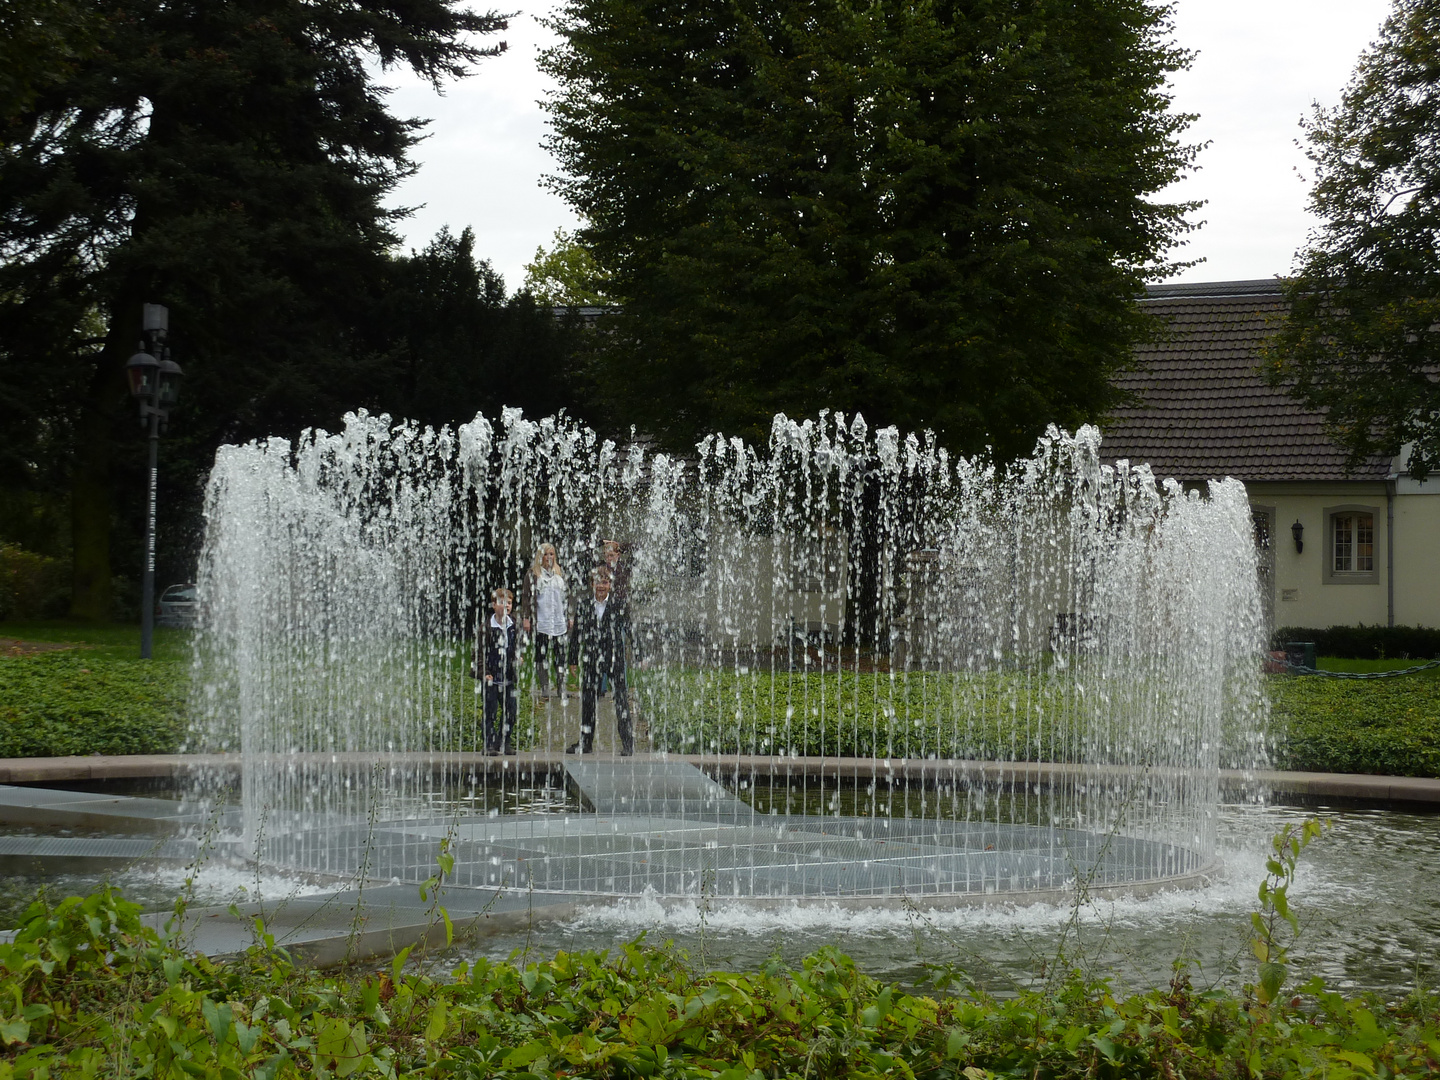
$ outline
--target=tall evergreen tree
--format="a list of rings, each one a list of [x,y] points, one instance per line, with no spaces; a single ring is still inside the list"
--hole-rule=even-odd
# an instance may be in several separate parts
[[[1289,382],[1300,401],[1326,414],[1328,427],[1356,464],[1375,452],[1393,455],[1410,443],[1409,472],[1422,479],[1440,465],[1440,0],[1398,0],[1377,41],[1363,54],[1337,108],[1317,107],[1305,125],[1314,174],[1309,208],[1323,222],[1297,257],[1298,271],[1285,285],[1291,311],[1270,346],[1269,371],[1275,382]]]
[[[495,417],[504,406],[519,406],[532,415],[544,415],[575,405],[573,353],[579,330],[573,319],[559,318],[524,290],[508,297],[504,282],[487,261],[475,258],[473,233],[467,228],[457,236],[445,228],[424,250],[393,260],[380,302],[374,308],[371,328],[373,352],[387,358],[389,395],[378,405],[393,414],[436,426],[470,420],[479,411]]]
[[[26,83],[31,97],[9,127],[0,162],[0,377],[12,398],[29,398],[31,386],[49,380],[81,387],[59,424],[72,433],[68,457],[75,616],[103,618],[110,614],[112,483],[140,444],[124,388],[124,364],[136,345],[142,302],[170,305],[175,349],[187,370],[185,397],[168,458],[213,448],[215,442],[328,419],[381,393],[379,360],[370,365],[355,332],[385,275],[395,216],[381,201],[413,168],[408,156],[424,123],[391,115],[373,68],[407,67],[438,86],[504,46],[478,46],[472,38],[504,29],[504,17],[465,10],[457,0],[107,0],[94,48],[73,58],[59,78]],[[86,317],[107,326],[103,340],[88,347],[75,329]],[[11,454],[35,454],[20,431]],[[36,367],[48,347],[59,368]]]
[[[1075,424],[1099,417],[1118,400],[1110,378],[1150,329],[1135,302],[1147,280],[1167,272],[1165,253],[1187,229],[1185,205],[1151,198],[1187,170],[1194,152],[1178,140],[1190,118],[1170,111],[1165,82],[1189,57],[1171,44],[1169,8],[1140,0],[933,0],[856,5],[840,0],[695,5],[669,0],[568,0],[552,23],[564,40],[543,59],[560,88],[548,104],[561,173],[552,183],[588,223],[578,234],[625,308],[611,320],[597,381],[615,416],[681,443],[710,427],[762,435],[773,411],[860,410],[873,422],[933,427],[950,446],[971,452],[991,443],[1003,457],[1025,452],[1046,423]]]

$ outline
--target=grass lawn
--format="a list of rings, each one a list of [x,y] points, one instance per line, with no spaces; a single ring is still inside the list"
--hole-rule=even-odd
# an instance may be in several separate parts
[[[808,752],[926,756],[945,746],[967,745],[982,757],[1007,757],[1018,746],[1035,746],[1029,755],[1063,759],[1070,731],[1061,693],[1045,680],[996,676],[958,682],[952,677],[916,676],[878,697],[874,680],[829,676],[833,686],[814,675],[710,673],[679,673],[663,680],[637,672],[637,693],[647,710],[656,743],[674,750],[733,749],[737,742],[771,740],[764,750]],[[190,655],[188,631],[156,629],[154,661],[139,660],[139,627],[46,623],[0,623],[0,757],[175,752],[184,743]],[[1345,680],[1280,675],[1266,677],[1277,743],[1275,765],[1286,769],[1440,777],[1440,668],[1419,674],[1380,680]],[[1320,659],[1322,670],[1371,671],[1412,666],[1412,662]],[[1016,740],[997,697],[1014,707],[1008,710],[1022,725],[1041,713],[1049,717],[1041,739],[1021,730]],[[74,647],[19,653],[4,647],[3,639]]]

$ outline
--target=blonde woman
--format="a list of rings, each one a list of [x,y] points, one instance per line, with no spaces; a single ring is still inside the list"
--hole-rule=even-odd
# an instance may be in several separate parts
[[[522,627],[527,634],[534,634],[538,697],[548,699],[551,668],[555,671],[556,694],[563,697],[568,634],[574,621],[570,614],[565,576],[559,565],[554,544],[544,543],[539,546],[529,571],[524,578],[522,592]]]

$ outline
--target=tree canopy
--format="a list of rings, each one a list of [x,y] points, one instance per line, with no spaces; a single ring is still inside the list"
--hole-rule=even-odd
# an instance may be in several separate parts
[[[16,488],[44,486],[48,470],[65,472],[75,573],[73,613],[102,619],[110,615],[112,518],[123,510],[115,486],[130,487],[143,447],[124,389],[124,364],[137,343],[142,302],[171,307],[172,341],[188,377],[164,460],[199,475],[217,442],[336,421],[344,411],[384,396],[392,357],[366,330],[392,272],[395,211],[382,201],[413,168],[409,155],[424,122],[391,114],[374,72],[403,65],[439,86],[504,46],[476,43],[506,26],[503,16],[470,12],[456,0],[232,0],[108,0],[91,8],[83,49],[55,46],[44,72],[27,74],[12,100],[0,162],[0,390],[8,414],[0,447],[12,503]]]
[[[550,306],[602,306],[614,304],[617,300],[606,292],[607,281],[597,268],[588,250],[570,233],[564,230],[556,230],[550,250],[539,246],[533,260],[525,266],[524,289],[532,295],[537,303]]]
[[[1076,424],[1099,417],[1119,400],[1110,379],[1151,327],[1135,303],[1146,281],[1167,272],[1166,254],[1186,230],[1188,205],[1151,198],[1186,171],[1195,151],[1179,142],[1190,117],[1170,111],[1165,80],[1190,59],[1170,42],[1169,9],[1140,0],[937,0],[856,5],[840,0],[695,5],[668,0],[569,0],[550,23],[563,40],[541,60],[560,87],[548,103],[560,173],[551,181],[585,221],[577,236],[624,305],[603,334],[596,383],[609,416],[681,444],[712,428],[763,437],[773,412],[862,411],[871,422],[934,428],[949,446],[972,452],[991,444],[1004,457],[1028,451],[1046,423]]]
[[[1440,0],[1397,0],[1376,42],[1363,54],[1338,107],[1316,107],[1304,125],[1314,174],[1309,206],[1322,222],[1297,257],[1297,271],[1285,284],[1290,314],[1271,344],[1268,365],[1272,380],[1292,383],[1294,394],[1309,407],[1325,412],[1329,429],[1356,464],[1374,453],[1393,455],[1410,443],[1409,472],[1421,479],[1440,464]]]

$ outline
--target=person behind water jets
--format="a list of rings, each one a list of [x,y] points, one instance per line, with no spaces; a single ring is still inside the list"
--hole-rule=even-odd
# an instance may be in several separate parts
[[[601,541],[601,560],[598,566],[609,571],[611,582],[611,599],[623,606],[628,614],[630,571],[626,548],[620,541],[611,539]],[[611,691],[610,680],[608,676],[601,679],[599,692],[602,696]]]
[[[612,574],[603,565],[592,572],[593,599],[582,603],[577,614],[575,629],[570,641],[570,663],[579,668],[581,703],[581,740],[567,748],[566,753],[594,753],[597,702],[602,678],[609,676],[615,685],[614,701],[621,756],[631,756],[635,750],[626,684],[625,660],[628,631],[628,617],[624,604],[612,596]]]
[[[601,565],[609,571],[611,578],[611,594],[613,599],[621,605],[629,605],[630,568],[625,545],[615,539],[608,539],[601,542]]]
[[[563,570],[559,566],[554,545],[544,542],[537,550],[531,567],[522,583],[521,624],[526,634],[533,634],[537,690],[537,709],[541,700],[550,697],[549,684],[552,667],[554,671],[556,693],[562,700],[566,697],[565,682],[567,655],[567,636],[575,622],[568,610],[567,586]]]
[[[483,728],[484,752],[489,755],[514,753],[513,738],[518,709],[518,631],[509,614],[513,605],[513,592],[502,587],[491,590],[492,612],[485,627],[482,648],[477,656],[477,677],[483,675],[484,685]]]

